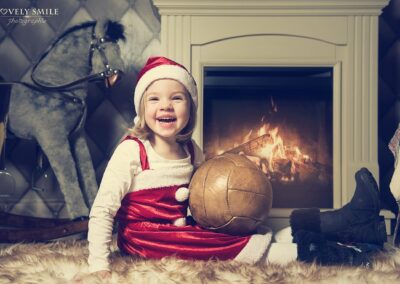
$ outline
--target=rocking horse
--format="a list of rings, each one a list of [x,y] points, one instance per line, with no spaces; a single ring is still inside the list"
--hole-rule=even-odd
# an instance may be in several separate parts
[[[59,37],[44,54],[32,70],[31,77],[34,84],[23,82],[8,82],[12,86],[9,98],[9,107],[8,114],[1,122],[4,134],[5,125],[12,134],[23,139],[34,139],[46,156],[53,171],[65,200],[65,205],[69,215],[69,219],[58,220],[30,217],[24,217],[0,212],[0,225],[31,227],[31,231],[27,230],[25,235],[22,231],[0,231],[0,242],[8,242],[50,239],[58,236],[62,236],[87,227],[86,217],[97,193],[98,187],[92,162],[87,144],[82,129],[86,115],[86,83],[97,80],[104,80],[107,87],[112,87],[122,74],[123,62],[120,56],[118,42],[124,40],[123,27],[118,23],[107,20],[95,22],[89,22],[70,28]],[[0,150],[4,148],[4,135],[0,135]],[[7,173],[2,165],[0,172],[4,179]],[[68,222],[74,219],[83,219],[79,222]],[[8,175],[8,181],[12,184]]]

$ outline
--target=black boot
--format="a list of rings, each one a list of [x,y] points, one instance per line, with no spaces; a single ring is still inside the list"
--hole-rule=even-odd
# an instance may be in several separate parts
[[[386,241],[386,234],[385,225],[379,217],[380,204],[378,187],[376,182],[372,175],[366,168],[363,168],[355,174],[356,184],[356,190],[350,202],[340,209],[331,211],[321,212],[316,208],[294,210],[290,217],[290,221],[293,236],[299,230],[304,230],[325,233],[327,238],[342,241],[350,241],[367,242],[381,244]]]
[[[323,234],[300,230],[294,235],[294,239],[297,244],[298,256],[298,260],[303,261],[308,263],[315,262],[322,265],[338,265],[367,266],[370,264],[373,255],[381,251],[382,247],[374,245],[362,243],[356,243],[346,244],[339,242],[330,241],[325,239]]]

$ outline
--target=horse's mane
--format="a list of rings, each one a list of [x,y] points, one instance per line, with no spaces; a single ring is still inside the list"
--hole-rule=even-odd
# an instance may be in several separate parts
[[[76,25],[69,28],[65,31],[53,41],[53,42],[42,55],[39,59],[38,62],[39,63],[43,58],[47,56],[48,53],[52,50],[54,46],[58,44],[60,40],[61,40],[66,36],[71,33],[76,31],[82,29],[89,27],[93,27],[96,25],[96,21],[90,21],[80,24]]]
[[[44,53],[33,68],[31,76],[34,82],[51,86],[60,85],[77,80],[88,75],[91,70],[90,51],[90,45],[93,34],[98,33],[96,37],[104,37],[105,40],[115,42],[120,39],[125,40],[123,26],[117,22],[109,20],[103,21],[90,21],[69,28],[60,35],[50,46]],[[91,29],[85,35],[87,29]]]
[[[88,60],[90,45],[90,38],[96,24],[96,21],[90,21],[71,27],[61,34],[49,47],[40,58],[33,68],[31,76],[34,82],[36,82],[50,86],[59,85],[76,80],[87,75],[90,71],[90,66],[88,66]],[[88,29],[92,30],[87,32],[87,36],[83,36],[83,31]],[[73,33],[77,34],[76,37]]]
[[[117,22],[111,20],[106,22],[107,28],[105,34],[110,40],[111,41],[115,42],[120,39],[125,40],[124,31],[123,25]],[[47,55],[60,40],[69,34],[77,30],[78,30],[89,27],[94,27],[97,23],[97,21],[88,21],[69,28],[60,35],[55,40],[43,54],[38,61],[39,62]]]

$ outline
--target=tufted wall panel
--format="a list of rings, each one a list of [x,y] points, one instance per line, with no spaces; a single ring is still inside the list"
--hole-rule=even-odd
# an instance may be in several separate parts
[[[388,148],[388,144],[394,133],[400,121],[400,0],[391,0],[388,6],[384,8],[379,20],[379,65],[378,76],[379,74],[378,91],[379,98],[378,101],[378,155],[380,171],[380,185],[384,206],[392,211],[397,212],[397,208],[396,203],[392,195],[390,194],[389,185],[394,169],[394,157]]]
[[[103,17],[110,17],[128,24],[130,35],[134,37],[134,47],[124,56],[130,64],[129,72],[119,86],[110,90],[99,84],[90,84],[88,90],[88,115],[85,127],[88,142],[97,176],[97,181],[100,181],[108,160],[119,140],[130,123],[134,114],[132,96],[136,74],[148,56],[160,52],[160,17],[150,0],[70,0],[56,1],[46,0],[1,0],[0,8],[23,8],[27,7],[50,8],[59,8],[62,16],[48,17],[46,23],[36,24],[9,24],[6,18],[0,16],[0,75],[7,80],[28,80],[30,70],[50,43],[66,29],[78,23]],[[386,146],[400,122],[400,82],[399,78],[400,64],[400,0],[392,0],[380,16],[379,41],[379,136],[378,150],[380,169],[380,184],[385,208],[397,211],[397,206],[389,191],[389,184],[393,169],[394,158]],[[45,217],[61,217],[65,215],[64,202],[53,173],[45,158],[43,167],[44,172],[35,170],[37,163],[37,146],[35,142],[11,137],[7,140],[7,168],[13,175],[17,183],[16,189],[13,193],[0,192],[0,210],[21,214]],[[36,172],[35,183],[41,190],[32,190],[32,177]]]

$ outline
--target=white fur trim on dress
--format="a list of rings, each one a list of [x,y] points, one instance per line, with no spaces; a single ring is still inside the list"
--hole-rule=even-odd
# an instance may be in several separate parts
[[[177,226],[178,227],[186,226],[186,218],[184,217],[176,219],[173,221],[173,225]]]
[[[190,181],[190,177],[194,167],[189,164],[184,167],[173,167],[169,169],[166,169],[161,172],[160,170],[155,171],[151,170],[147,170],[142,172],[136,176],[134,182],[132,183],[130,191],[145,190],[156,188],[176,186],[188,184]]]
[[[160,65],[149,70],[145,72],[138,82],[136,86],[134,96],[134,100],[135,110],[138,118],[140,116],[139,109],[141,99],[145,91],[152,82],[159,79],[173,79],[183,84],[187,90],[190,94],[197,109],[198,100],[197,97],[197,87],[195,81],[191,75],[183,68],[179,66],[175,65]]]
[[[175,194],[175,198],[178,202],[182,202],[186,201],[189,197],[189,189],[185,187],[182,187],[178,189]]]
[[[289,226],[282,229],[275,233],[274,238],[276,242],[281,243],[292,243],[293,241],[292,230],[290,226]]]
[[[270,230],[264,234],[255,234],[250,237],[250,239],[246,245],[242,250],[235,258],[234,260],[241,262],[253,264],[259,261],[265,253],[267,250],[271,242],[272,236],[272,231]]]

